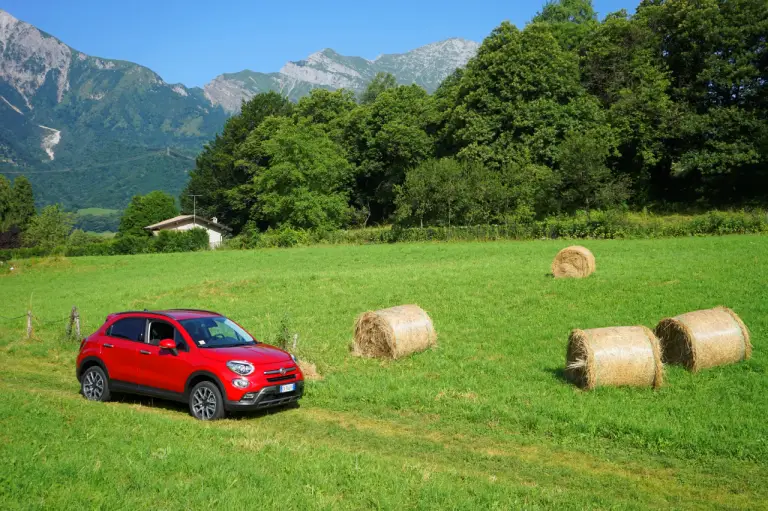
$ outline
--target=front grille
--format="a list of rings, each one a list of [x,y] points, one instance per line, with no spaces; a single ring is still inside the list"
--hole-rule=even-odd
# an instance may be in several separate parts
[[[257,406],[259,408],[263,408],[277,406],[290,403],[298,400],[300,396],[296,393],[289,393],[287,394],[283,394],[273,399],[269,399],[259,402]]]
[[[296,374],[289,374],[291,375],[277,376],[279,377],[267,378],[268,383],[269,382],[277,382],[281,381],[292,380],[296,378]]]

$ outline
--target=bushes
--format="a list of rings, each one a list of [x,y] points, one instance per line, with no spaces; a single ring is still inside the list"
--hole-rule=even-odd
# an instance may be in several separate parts
[[[768,233],[768,214],[762,211],[712,212],[694,216],[671,215],[657,216],[645,213],[631,214],[620,212],[592,211],[589,218],[583,213],[567,217],[554,217],[539,221],[521,221],[500,225],[486,225],[455,227],[402,228],[398,226],[332,231],[311,231],[286,227],[260,232],[253,228],[247,228],[239,235],[226,241],[225,249],[282,248],[320,244],[371,244],[405,242],[522,240],[527,239],[604,239],[657,238],[712,235]],[[67,256],[89,256],[193,251],[208,249],[208,235],[202,228],[188,231],[163,231],[156,238],[125,236],[112,240],[80,246],[63,246],[47,251],[39,247],[5,250],[0,250],[0,260],[61,254]]]
[[[207,231],[198,228],[186,231],[161,231],[157,237],[127,235],[104,241],[85,244],[73,244],[58,246],[52,249],[37,247],[6,250],[0,250],[0,261],[4,258],[11,258],[15,259],[53,255],[62,255],[71,257],[82,256],[127,255],[139,254],[179,252],[205,250],[210,246]]]
[[[567,217],[553,217],[541,221],[513,222],[503,225],[484,225],[464,227],[386,228],[377,228],[348,231],[339,231],[319,237],[318,242],[332,244],[345,243],[352,244],[439,241],[488,241],[504,239],[602,239],[657,238],[689,236],[761,233],[768,233],[768,215],[761,211],[720,212],[716,211],[696,216],[657,216],[645,214],[628,214],[620,212],[609,212],[593,211],[588,219],[584,213]]]
[[[182,252],[202,250],[208,247],[209,241],[208,235],[206,230],[197,228],[186,231],[160,231],[157,237],[153,238],[151,244],[152,252],[159,253]]]

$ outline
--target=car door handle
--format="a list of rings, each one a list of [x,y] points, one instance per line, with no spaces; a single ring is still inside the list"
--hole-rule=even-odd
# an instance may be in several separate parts
[[[144,350],[140,350],[140,353],[144,355],[150,355],[151,353],[150,351]]]
[[[102,345],[106,348],[113,348],[113,345],[111,344],[106,343]]]

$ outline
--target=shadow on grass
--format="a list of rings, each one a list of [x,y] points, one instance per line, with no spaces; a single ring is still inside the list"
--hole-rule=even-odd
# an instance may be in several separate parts
[[[188,404],[175,401],[167,400],[145,396],[131,394],[113,393],[111,401],[119,403],[132,404],[176,412],[180,414],[190,415]],[[232,420],[241,420],[254,419],[293,409],[299,408],[299,403],[297,402],[281,406],[253,411],[246,411],[228,412],[226,418]]]
[[[569,379],[565,370],[563,367],[558,367],[554,368],[547,368],[543,371],[550,374],[563,383],[571,385],[574,383]]]

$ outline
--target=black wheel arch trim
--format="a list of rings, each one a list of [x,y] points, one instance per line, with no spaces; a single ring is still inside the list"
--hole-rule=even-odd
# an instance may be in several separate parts
[[[216,385],[221,393],[224,400],[227,401],[226,392],[223,384],[217,376],[211,372],[206,370],[199,370],[192,373],[187,379],[185,385],[184,394],[184,398],[188,400],[190,393],[192,389],[191,382],[197,378],[202,376],[208,379],[213,381]]]
[[[79,365],[76,370],[76,376],[79,382],[85,369],[86,368],[94,364],[101,368],[109,380],[109,372],[106,367],[104,363],[101,359],[96,356],[90,356],[83,359]]]

